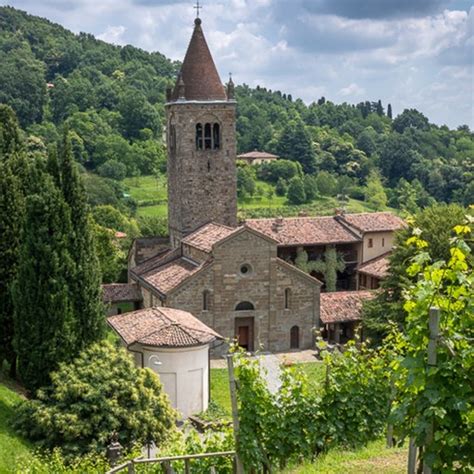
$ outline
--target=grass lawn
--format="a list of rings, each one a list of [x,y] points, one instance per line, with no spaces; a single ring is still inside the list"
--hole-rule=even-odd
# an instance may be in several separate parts
[[[300,466],[284,471],[285,474],[339,474],[343,473],[358,474],[401,474],[406,472],[407,464],[407,448],[394,448],[390,449],[386,448],[384,439],[370,443],[365,447],[355,451],[333,450],[320,457],[313,463],[305,463]]]
[[[138,204],[138,216],[157,217],[167,217],[167,199],[166,176],[143,176],[123,179],[123,183],[127,192]],[[270,184],[259,180],[256,185],[263,191],[258,195],[238,200],[238,208],[244,219],[269,209],[268,215],[278,214],[287,215],[285,208],[289,209],[286,197],[278,196],[274,193],[270,199],[268,195],[269,189],[275,188]],[[314,201],[298,207],[291,206],[291,214],[296,215],[301,211],[309,215],[325,215],[332,214],[335,208],[341,205],[336,198],[321,196]],[[366,212],[372,210],[364,202],[353,199],[349,199],[345,206],[347,212]]]
[[[2,380],[0,383],[0,474],[12,473],[16,462],[22,458],[27,458],[30,454],[32,445],[25,440],[19,437],[10,424],[14,417],[14,405],[23,399],[13,388],[13,387]]]

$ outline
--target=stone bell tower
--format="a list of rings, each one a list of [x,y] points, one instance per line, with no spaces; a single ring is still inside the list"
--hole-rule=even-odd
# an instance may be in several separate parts
[[[236,182],[236,145],[234,85],[231,78],[226,89],[222,84],[204,36],[200,19],[196,17],[194,29],[175,87],[167,91],[166,114],[167,118],[168,178],[168,213],[170,240],[173,247],[177,247],[182,238],[202,225],[211,221],[231,226],[236,226],[237,203]]]

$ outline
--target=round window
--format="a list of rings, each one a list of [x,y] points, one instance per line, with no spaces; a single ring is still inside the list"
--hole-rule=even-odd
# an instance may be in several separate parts
[[[240,272],[242,276],[248,276],[252,273],[252,269],[251,265],[246,263],[247,264],[242,264],[240,268]]]

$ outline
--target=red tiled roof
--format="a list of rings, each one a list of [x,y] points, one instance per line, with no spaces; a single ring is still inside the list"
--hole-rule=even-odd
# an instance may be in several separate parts
[[[254,150],[255,151],[248,152],[237,156],[237,159],[275,159],[279,158],[278,156],[270,153]]]
[[[113,284],[106,284],[102,285],[103,293],[103,302],[108,303],[129,302],[140,301],[142,300],[142,296],[139,288],[137,284],[119,284],[115,283]]]
[[[109,324],[121,337],[127,345],[138,343],[160,347],[185,347],[206,344],[216,339],[223,339],[220,335],[196,318],[190,313],[177,309],[161,307],[153,307],[118,315],[110,316],[107,320]]]
[[[215,223],[208,223],[182,239],[182,243],[187,244],[205,252],[210,253],[214,244],[231,234],[236,229],[233,229],[224,225]]]
[[[202,263],[196,263],[185,257],[180,257],[155,268],[140,276],[144,281],[154,287],[162,294],[166,294],[172,290],[191,276],[203,268],[209,261]]]
[[[227,96],[221,81],[205,38],[201,26],[201,20],[197,18],[195,21],[195,26],[172,96],[172,100],[178,100],[178,85],[181,78],[184,83],[186,100],[199,100],[203,101],[214,100],[227,100]]]
[[[320,318],[324,324],[332,323],[356,321],[361,319],[361,312],[363,301],[373,298],[376,294],[372,291],[365,291],[348,291],[321,293],[320,298]]]
[[[343,221],[348,225],[363,233],[369,232],[390,231],[398,230],[405,227],[405,222],[399,217],[390,212],[375,212],[371,213],[347,214],[336,216],[336,219]]]
[[[246,225],[274,239],[281,245],[314,245],[358,242],[361,239],[347,229],[331,216],[326,217],[309,217],[265,219],[251,219],[246,221]]]
[[[390,255],[390,251],[386,253],[368,261],[360,265],[357,270],[361,273],[381,279],[385,278],[388,274],[389,268],[389,261],[388,256]]]

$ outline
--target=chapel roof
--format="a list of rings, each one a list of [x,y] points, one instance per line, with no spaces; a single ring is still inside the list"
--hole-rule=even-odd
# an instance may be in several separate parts
[[[112,284],[106,284],[102,285],[103,295],[103,301],[106,303],[133,302],[142,300],[142,296],[138,284],[130,284],[114,283]]]
[[[367,213],[349,214],[344,214],[336,216],[336,219],[345,223],[352,227],[356,230],[363,233],[370,232],[395,231],[405,227],[405,222],[401,218],[390,212],[365,212]]]
[[[236,229],[217,223],[211,222],[204,225],[182,239],[182,243],[192,246],[205,252],[210,253],[214,244],[233,233]]]
[[[159,347],[188,347],[206,344],[223,337],[188,312],[176,309],[164,307],[152,307],[122,314],[111,316],[107,319],[110,326],[117,332],[127,345],[135,343]]]
[[[320,294],[320,319],[325,324],[344,322],[357,321],[361,319],[361,314],[363,302],[372,298],[376,295],[374,291],[362,290],[364,291],[351,291],[329,292]]]
[[[184,84],[185,100],[190,101],[204,101],[227,100],[227,96],[223,85],[221,81],[204,35],[201,25],[201,20],[196,17],[193,33],[179,74],[171,98],[175,102],[179,97],[179,85],[181,80]]]
[[[391,252],[387,252],[360,265],[357,269],[358,272],[380,279],[384,278],[388,275],[390,262],[388,258]]]
[[[361,239],[331,216],[324,216],[322,217],[309,217],[250,219],[246,221],[246,225],[276,240],[279,245],[315,245],[358,242]]]

